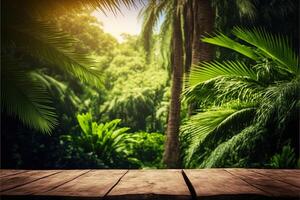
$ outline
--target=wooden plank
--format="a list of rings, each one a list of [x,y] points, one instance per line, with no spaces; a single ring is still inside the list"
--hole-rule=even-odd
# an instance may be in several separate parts
[[[19,186],[24,185],[29,183],[40,179],[45,177],[61,172],[57,170],[31,170],[23,173],[13,175],[9,176],[2,177],[0,180],[0,191],[2,192]]]
[[[191,195],[189,190],[184,180],[182,175],[181,170],[130,170],[120,181],[108,194],[105,199],[118,199],[122,200],[135,199],[191,199]]]
[[[251,169],[251,171],[267,176],[273,179],[281,181],[294,186],[300,188],[300,169],[290,170],[284,169],[286,170],[278,169]]]
[[[0,169],[0,178],[7,176],[18,174],[26,172],[26,170],[18,170],[4,169]]]
[[[16,188],[2,192],[1,195],[13,195],[17,196],[22,195],[31,195],[33,194],[46,192],[56,188],[57,187],[75,179],[84,174],[90,171],[91,170],[65,170],[60,173],[38,180]]]
[[[226,171],[222,169],[200,169],[196,170],[195,169],[191,170],[184,170],[184,172],[188,178],[195,191],[196,195],[198,199],[214,199],[218,198],[222,199],[226,198],[233,199],[240,199],[244,196],[246,200],[251,197],[263,196],[267,196],[266,193],[250,185],[244,181],[232,175]]]
[[[60,186],[50,191],[34,193],[38,196],[57,197],[73,197],[80,198],[99,199],[105,195],[119,180],[128,170],[92,170],[87,173],[79,177]]]
[[[273,197],[290,198],[288,197],[296,198],[300,198],[300,190],[299,188],[283,182],[276,180],[264,175],[256,173],[250,170],[244,169],[226,169],[226,172],[227,171],[247,182],[255,187],[256,187],[266,192],[271,196]]]
[[[300,170],[233,169],[201,169],[197,170],[184,170],[185,181],[180,170],[132,170],[128,172],[128,170],[65,170],[61,171],[57,170],[31,170],[25,171],[4,170],[3,176],[0,180],[1,198],[13,199],[18,198],[35,198],[43,197],[47,199],[55,197],[61,198],[82,199],[121,199],[127,200],[130,199],[192,199],[192,197],[196,197],[200,199],[240,199],[271,198],[275,197],[279,199],[287,198],[300,199]]]

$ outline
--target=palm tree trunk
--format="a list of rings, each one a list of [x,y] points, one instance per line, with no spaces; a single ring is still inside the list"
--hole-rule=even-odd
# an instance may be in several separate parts
[[[183,69],[183,46],[181,26],[181,16],[180,10],[177,6],[177,1],[175,1],[177,9],[174,14],[173,23],[173,36],[172,49],[173,53],[172,60],[173,67],[172,76],[171,101],[169,113],[168,125],[167,130],[167,137],[165,145],[165,149],[163,157],[164,164],[169,168],[180,168],[180,154],[179,141],[178,134],[179,136],[180,118],[180,110],[181,108],[180,97],[182,89]]]
[[[194,30],[192,50],[192,64],[197,64],[201,61],[208,61],[212,60],[213,56],[213,50],[212,45],[205,43],[201,42],[200,38],[204,35],[213,33],[212,32],[214,27],[214,15],[210,0],[194,0]]]
[[[210,0],[194,0],[193,3],[193,12],[194,16],[193,31],[192,55],[192,65],[197,65],[199,62],[208,61],[212,60],[214,55],[213,53],[213,49],[212,45],[205,43],[201,42],[200,38],[204,35],[213,33],[214,23],[214,12]],[[195,105],[191,104],[190,106],[189,104],[189,115],[192,115]]]
[[[184,4],[183,13],[183,19],[184,29],[183,27],[184,33],[184,38],[185,56],[185,73],[187,79],[191,65],[192,59],[192,48],[193,40],[194,24],[193,4],[193,0],[189,0]]]

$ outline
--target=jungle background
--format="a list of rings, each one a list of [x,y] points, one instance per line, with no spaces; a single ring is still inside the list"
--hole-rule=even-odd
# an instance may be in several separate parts
[[[63,168],[178,168],[237,167],[282,168],[299,168],[299,110],[300,106],[299,95],[300,88],[299,63],[299,0],[223,0],[178,0],[162,1],[158,0],[140,1],[129,0],[117,1],[102,0],[70,1],[40,1],[30,0],[26,2],[12,0],[1,2],[1,168],[44,169]],[[99,12],[122,12],[122,6],[132,9],[141,9],[142,30],[139,35],[122,34],[122,43],[105,31],[100,21],[92,14],[97,8]]]

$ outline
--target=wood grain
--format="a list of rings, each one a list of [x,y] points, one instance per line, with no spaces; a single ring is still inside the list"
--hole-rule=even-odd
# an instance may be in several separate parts
[[[124,200],[133,199],[191,199],[190,192],[184,180],[180,170],[130,170],[121,180],[110,192],[107,196],[107,199],[120,199]]]
[[[9,200],[22,199],[104,199],[112,200],[113,199],[146,199],[150,200],[159,199],[207,199],[211,200],[222,199],[228,199],[232,200],[239,199],[245,200],[252,199],[300,199],[300,170],[248,169],[193,169],[191,170],[86,170],[0,170],[0,198]]]
[[[251,171],[267,176],[273,179],[281,181],[294,186],[300,188],[300,170],[291,170],[273,169],[251,169]]]
[[[99,199],[105,195],[118,181],[128,170],[93,170],[89,172],[52,190],[45,192],[39,192],[34,195],[52,197],[56,196],[65,197],[87,198],[94,199],[92,198]]]
[[[290,197],[295,197],[300,198],[300,188],[291,185],[271,178],[267,176],[245,169],[226,169],[226,171],[240,178],[253,186],[262,190],[269,194],[269,196],[276,197],[283,197],[281,198]]]
[[[226,171],[222,169],[202,169],[198,170],[184,170],[185,173],[192,185],[195,190],[198,199],[211,199],[218,198],[222,199],[226,198],[231,199],[241,199],[242,196],[247,197],[246,200],[250,197],[259,196],[266,196],[266,193],[250,185],[244,181],[232,175]]]
[[[21,186],[26,184],[40,179],[45,177],[61,172],[58,170],[33,170],[29,171],[25,171],[27,172],[12,175],[3,177],[1,177],[0,182],[0,191],[2,192],[16,187]]]
[[[60,173],[56,174],[53,175],[46,178],[35,181],[10,190],[5,191],[0,194],[5,195],[31,195],[35,194],[42,193],[52,190],[59,186],[64,184],[77,178],[81,175],[82,175],[90,171],[91,170],[65,170]]]
[[[25,170],[17,170],[5,169],[1,169],[0,172],[0,178],[3,177],[12,175],[19,174],[27,171]]]

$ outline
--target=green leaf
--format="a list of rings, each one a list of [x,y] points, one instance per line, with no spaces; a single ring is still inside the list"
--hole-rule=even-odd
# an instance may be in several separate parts
[[[69,73],[77,77],[81,80],[95,85],[100,87],[101,80],[100,71],[95,67],[93,67],[97,64],[93,62],[91,58],[84,54],[77,53],[73,50],[74,45],[77,41],[69,35],[60,31],[53,25],[43,21],[31,21],[24,24],[6,25],[5,30],[5,39],[12,44],[16,46],[16,48],[29,55],[30,55],[38,60],[49,63],[52,68],[54,66],[65,72]]]
[[[203,62],[198,66],[194,66],[191,71],[189,81],[190,86],[192,87],[199,84],[204,82],[215,78],[221,76],[239,77],[248,78],[254,80],[256,80],[256,74],[254,70],[246,66],[246,64],[242,62],[236,61],[225,61],[223,62],[214,61],[210,62]]]
[[[81,128],[86,135],[90,134],[91,132],[92,134],[92,117],[90,113],[85,113],[87,114],[78,114],[77,117],[78,122]]]
[[[207,137],[211,135],[210,139],[217,135],[219,139],[224,138],[235,130],[243,129],[244,123],[253,120],[255,108],[251,107],[242,108],[221,108],[214,110],[209,110],[205,112],[197,114],[193,116],[182,126],[181,131],[181,138],[187,145],[185,153],[185,161],[188,166],[193,160],[195,155],[197,158],[197,154],[195,154],[200,147],[205,144],[204,142]],[[217,140],[214,142],[218,142]]]
[[[204,42],[231,49],[243,55],[256,61],[259,60],[259,56],[257,54],[254,49],[248,46],[240,44],[240,43],[233,40],[227,36],[221,33],[219,33],[214,37],[205,37],[201,39]]]
[[[13,60],[8,57],[2,57],[1,64],[2,64],[1,75],[1,99],[2,97],[1,103],[3,107],[2,109],[6,111],[8,114],[13,115],[20,119],[24,124],[30,127],[40,131],[44,133],[50,133],[57,124],[56,113],[55,115],[54,109],[51,105],[51,101],[48,95],[46,87],[28,71],[21,70],[20,65],[16,60]]]
[[[258,48],[263,55],[273,60],[279,64],[281,68],[291,73],[295,74],[299,74],[299,59],[298,57],[291,47],[288,38],[284,36],[280,35],[275,35],[268,32],[262,28],[256,28],[249,30],[242,28],[237,27],[233,29],[233,34],[239,38]]]

